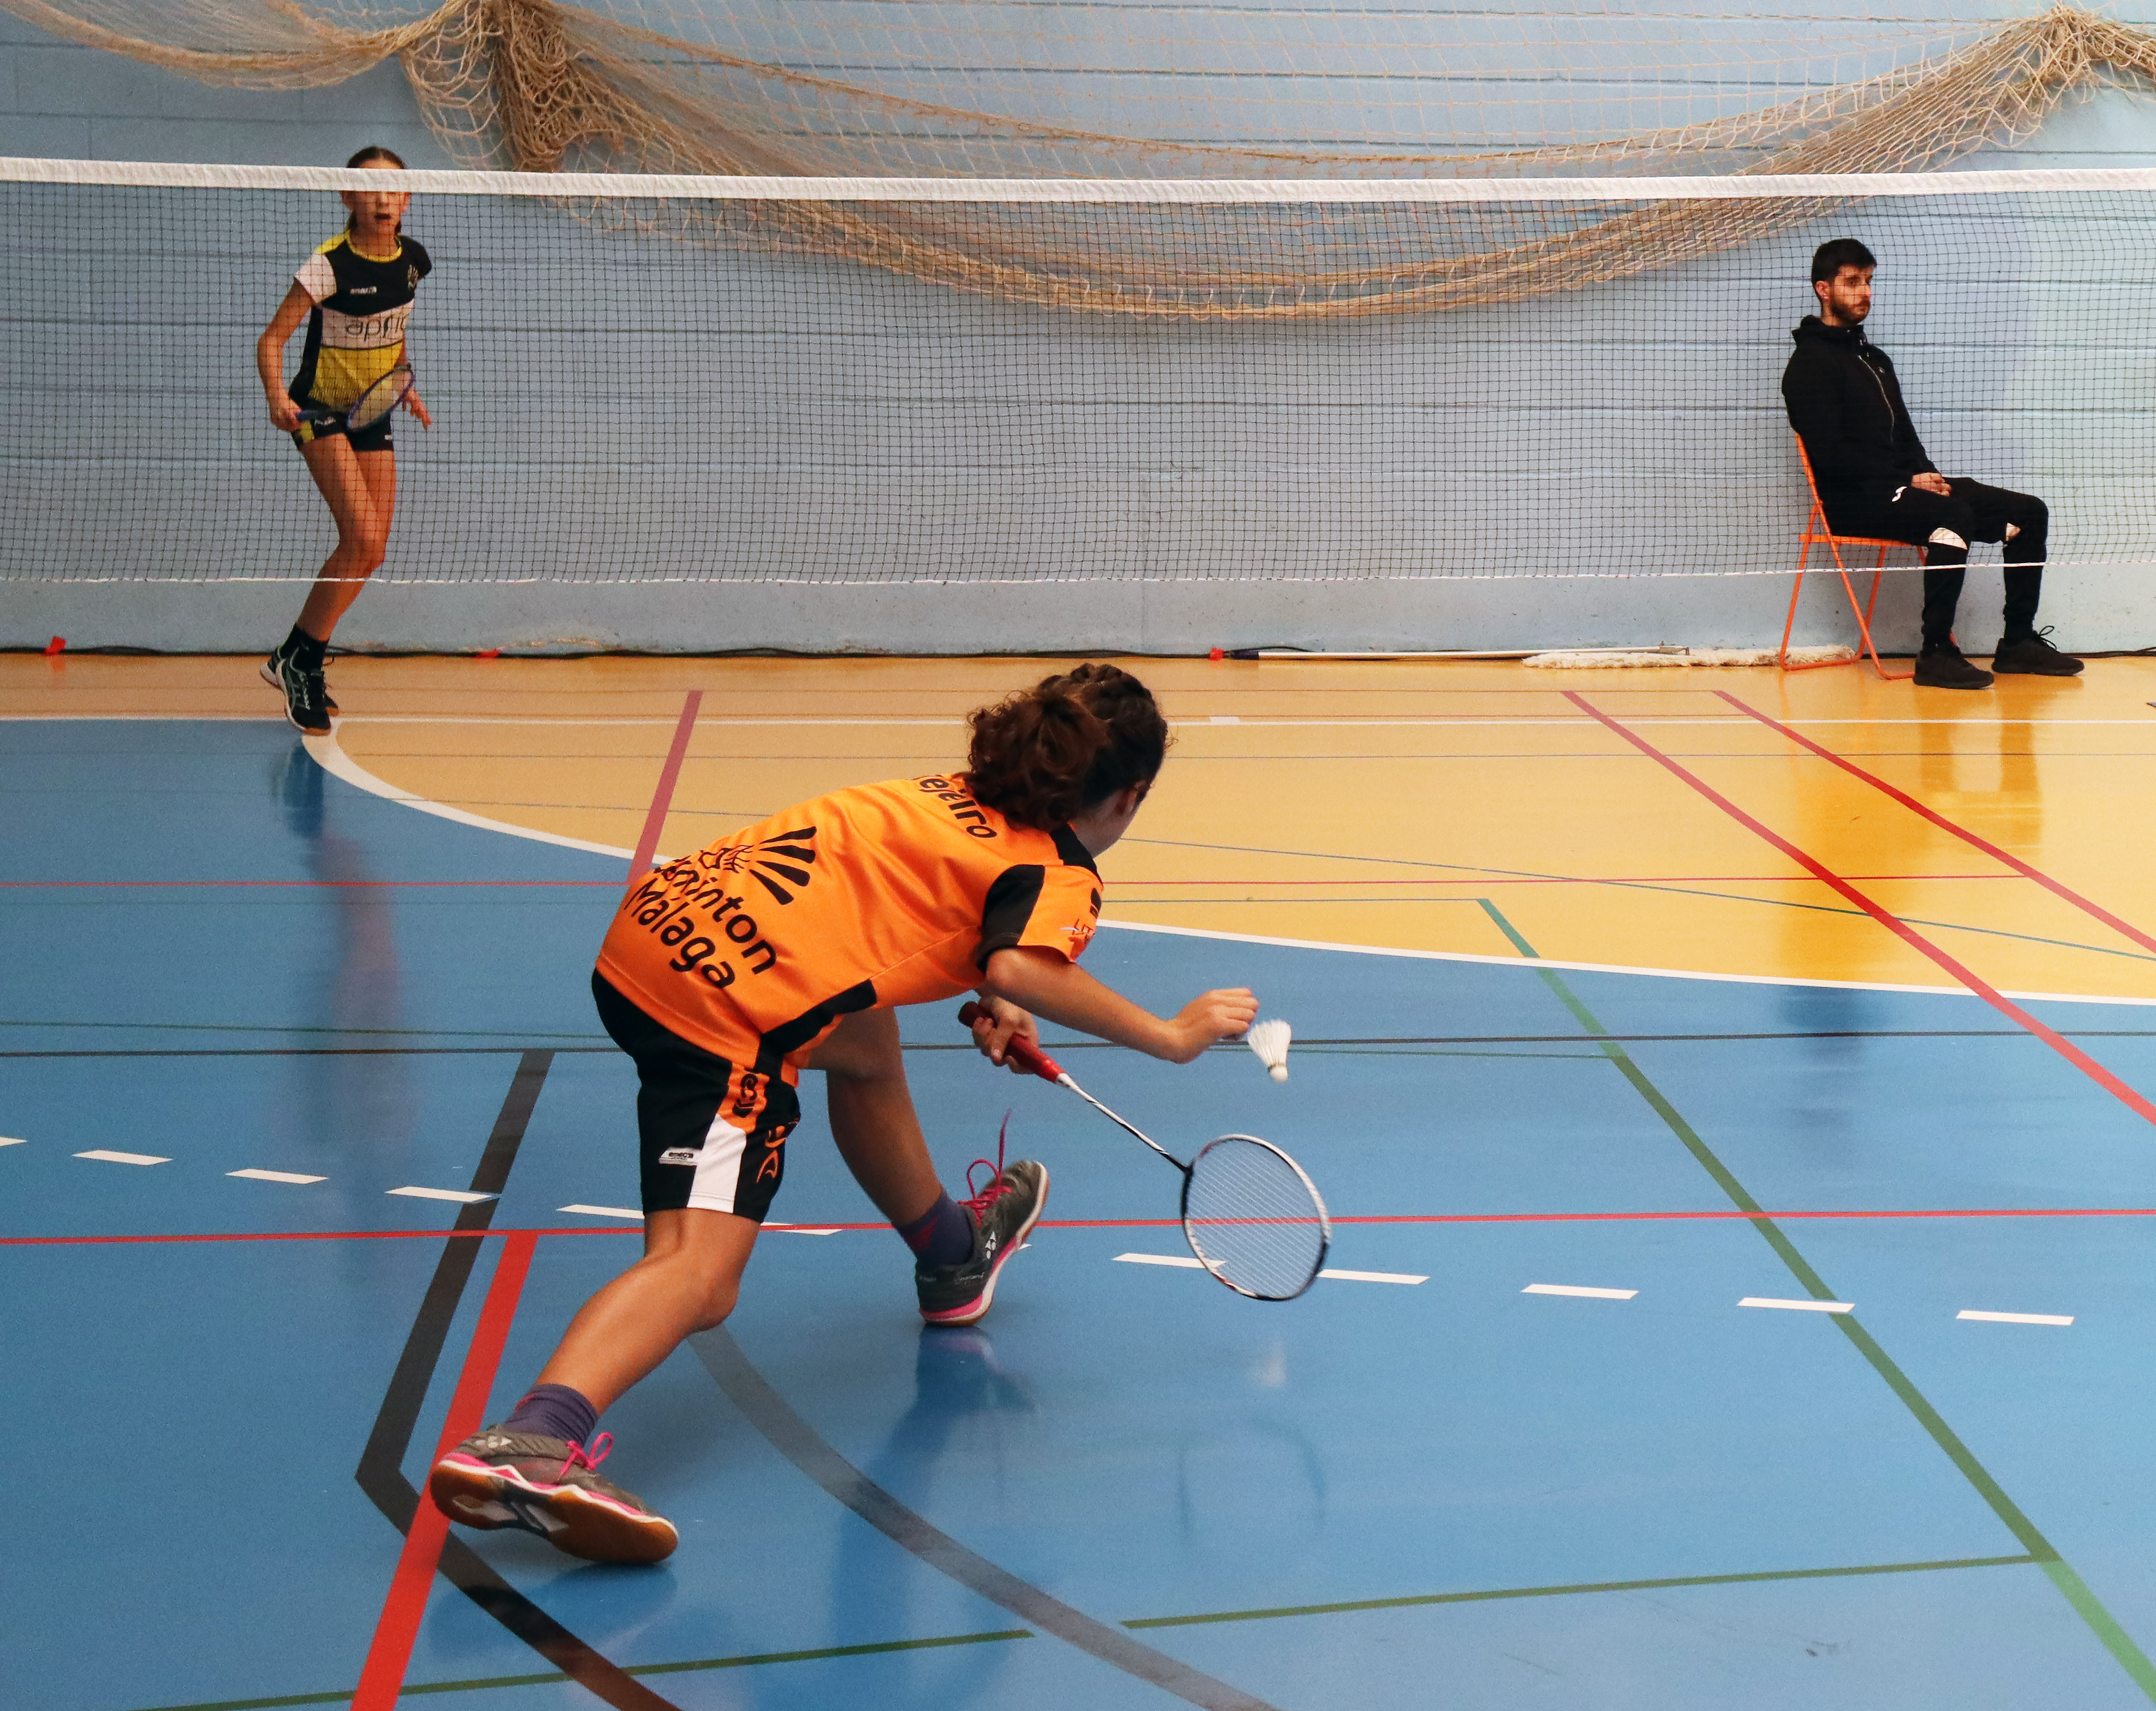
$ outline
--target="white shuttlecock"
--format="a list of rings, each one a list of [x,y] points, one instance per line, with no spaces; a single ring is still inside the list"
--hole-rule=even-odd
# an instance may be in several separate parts
[[[1283,1082],[1289,1077],[1286,1061],[1291,1036],[1291,1028],[1285,1020],[1271,1019],[1255,1024],[1247,1032],[1246,1043],[1265,1066],[1272,1080]]]

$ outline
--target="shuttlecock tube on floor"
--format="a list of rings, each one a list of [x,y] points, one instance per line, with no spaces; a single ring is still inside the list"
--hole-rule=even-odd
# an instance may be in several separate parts
[[[1245,1036],[1247,1043],[1275,1081],[1284,1082],[1288,1078],[1286,1058],[1291,1036],[1291,1025],[1284,1020],[1270,1019],[1254,1024]]]

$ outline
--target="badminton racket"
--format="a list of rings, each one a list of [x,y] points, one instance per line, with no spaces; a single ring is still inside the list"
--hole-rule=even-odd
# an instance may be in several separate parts
[[[1306,1173],[1282,1149],[1254,1136],[1226,1135],[1210,1142],[1186,1164],[1091,1095],[1034,1044],[1019,1035],[1008,1040],[1005,1053],[1026,1071],[1074,1093],[1178,1169],[1183,1176],[1180,1220],[1189,1248],[1204,1268],[1229,1289],[1256,1300],[1285,1301],[1303,1294],[1318,1276],[1330,1246],[1330,1223],[1323,1200]],[[969,1026],[986,1012],[970,1001],[959,1012],[959,1020]]]
[[[406,399],[415,384],[415,373],[410,364],[401,362],[372,384],[348,409],[341,413],[317,406],[302,410],[303,419],[325,427],[341,419],[348,433],[361,431],[377,424]]]

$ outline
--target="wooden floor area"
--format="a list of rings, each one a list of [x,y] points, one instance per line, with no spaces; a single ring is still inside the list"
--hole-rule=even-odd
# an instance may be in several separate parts
[[[1910,933],[2004,991],[2156,999],[2156,955],[2114,922],[2156,922],[2156,792],[2138,787],[2156,760],[2156,660],[2097,660],[2080,681],[2006,678],[1985,694],[1919,689],[1850,666],[1786,676],[1768,669],[1548,670],[1505,663],[1122,661],[1157,690],[1175,727],[1169,766],[1133,834],[1106,860],[1111,917],[1188,930],[1456,955],[1519,956],[1627,968],[1938,988],[1965,985]],[[701,703],[660,850],[687,849],[802,799],[850,783],[961,765],[966,711],[1057,667],[1029,659],[347,659],[330,673],[343,710],[334,739],[346,776],[506,826],[630,850],[690,691]],[[11,718],[275,718],[279,708],[249,658],[0,658],[0,714]]]

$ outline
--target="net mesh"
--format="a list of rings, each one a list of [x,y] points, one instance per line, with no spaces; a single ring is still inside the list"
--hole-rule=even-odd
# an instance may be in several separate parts
[[[1815,244],[1854,233],[1883,258],[1871,332],[1896,358],[1919,431],[1940,467],[2047,499],[2055,564],[2156,563],[2156,512],[2129,501],[2155,458],[2155,174],[1955,174],[1909,179],[1691,182],[1678,198],[1599,183],[908,185],[863,179],[784,198],[792,183],[421,175],[404,227],[434,258],[413,310],[409,347],[434,429],[398,414],[398,511],[382,578],[403,582],[827,582],[1291,581],[1787,575],[1809,499],[1778,389]],[[254,347],[297,266],[344,218],[330,185],[379,175],[24,162],[0,168],[7,298],[0,360],[11,427],[0,439],[0,578],[307,579],[332,543],[330,516],[266,409]],[[768,241],[771,229],[855,219],[899,231],[951,220],[1034,259],[1054,292],[1019,301]],[[1464,301],[1493,249],[1527,254],[1567,224],[1603,238],[1717,219],[1752,241],[1576,290]],[[645,229],[654,209],[686,205],[739,242],[664,242]],[[1389,297],[1453,304],[1445,315],[1307,313],[1318,297],[1354,310],[1377,278]]]
[[[461,0],[408,16],[332,0],[0,0],[8,9],[56,34],[212,82],[275,88],[336,84],[396,56],[449,157],[464,167],[709,174],[1256,178],[1373,176],[1918,172],[2028,137],[2061,102],[2107,85],[2145,91],[2156,71],[2156,36],[2073,6],[2002,22],[1987,5],[1951,3],[1923,21],[1850,21],[1836,40],[1779,17],[1631,8],[1583,0],[1533,29],[1502,15],[1230,6],[1190,10],[1012,5],[874,7],[808,0],[780,8],[745,0],[620,0],[608,11],[538,0]],[[676,201],[603,213],[680,237],[742,239],[854,259],[973,292],[1060,306],[1222,315],[1332,316],[1460,306],[1573,288],[1717,252],[1770,232],[1768,210],[1682,204],[1654,219],[1518,211],[1500,231],[1450,230],[1434,263],[1405,267],[1344,227],[1317,279],[1281,279],[1261,261],[1246,289],[1186,297],[1158,290],[1178,257],[1143,273],[1083,224],[1014,225],[978,206],[900,210],[775,201],[753,208]]]
[[[1194,1161],[1183,1195],[1183,1224],[1193,1249],[1214,1274],[1242,1292],[1266,1299],[1290,1299],[1306,1290],[1321,1266],[1330,1239],[1326,1215],[1313,1189],[1298,1168],[1270,1145],[1248,1137],[1229,1136],[1210,1143]]]

